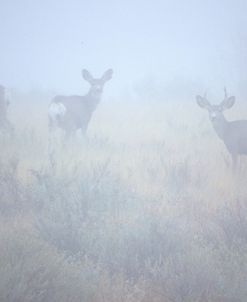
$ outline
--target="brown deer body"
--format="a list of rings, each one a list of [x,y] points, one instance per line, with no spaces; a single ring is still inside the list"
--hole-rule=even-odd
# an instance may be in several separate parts
[[[225,97],[223,101],[218,105],[211,105],[205,97],[197,96],[196,99],[199,106],[208,110],[210,119],[212,123],[214,129],[218,136],[224,143],[227,149],[232,157],[233,164],[233,168],[236,167],[239,155],[247,155],[247,120],[243,120],[229,121],[225,119],[223,112],[227,109],[231,108],[235,102],[235,96],[228,97],[225,88]]]
[[[68,137],[69,136],[74,133],[78,130],[81,130],[82,134],[86,133],[87,129],[93,113],[97,107],[100,102],[103,90],[104,84],[112,78],[113,71],[110,69],[105,72],[102,77],[97,79],[93,78],[89,72],[85,69],[81,71],[83,77],[91,86],[87,94],[83,96],[74,95],[70,96],[55,96],[51,102],[49,109],[49,126],[50,130],[51,130],[57,127],[63,129]]]

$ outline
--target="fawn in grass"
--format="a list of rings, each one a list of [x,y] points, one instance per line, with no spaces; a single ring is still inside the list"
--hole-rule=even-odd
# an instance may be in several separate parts
[[[238,159],[240,155],[247,155],[247,120],[241,120],[229,121],[225,119],[224,112],[225,110],[231,108],[235,103],[235,96],[228,96],[226,88],[224,88],[225,94],[223,101],[217,105],[213,105],[207,100],[206,96],[203,97],[199,95],[196,96],[196,100],[198,105],[202,108],[208,110],[210,119],[214,129],[219,138],[223,141],[226,147],[232,158],[232,164],[235,171],[238,163]]]

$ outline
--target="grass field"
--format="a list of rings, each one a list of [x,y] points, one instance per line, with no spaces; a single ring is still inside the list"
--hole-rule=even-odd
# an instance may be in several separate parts
[[[10,118],[16,129],[13,139],[2,134],[0,138],[0,214],[0,302],[44,302],[48,301],[57,302],[123,302],[229,302],[246,301],[247,251],[247,158],[242,158],[240,170],[236,175],[232,174],[230,157],[223,144],[216,136],[205,112],[198,107],[193,99],[188,102],[150,102],[115,100],[102,102],[93,116],[86,139],[79,136],[68,142],[61,140],[58,133],[52,142],[53,153],[51,157],[48,152],[47,109],[49,100],[39,101],[32,99],[11,103]],[[246,104],[239,102],[226,115],[231,119],[242,118],[247,111]]]

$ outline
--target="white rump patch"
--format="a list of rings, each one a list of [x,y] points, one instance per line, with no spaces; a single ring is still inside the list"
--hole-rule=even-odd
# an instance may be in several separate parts
[[[67,110],[65,106],[61,103],[52,103],[49,107],[48,114],[51,119],[56,119],[58,117],[63,117],[66,113]]]

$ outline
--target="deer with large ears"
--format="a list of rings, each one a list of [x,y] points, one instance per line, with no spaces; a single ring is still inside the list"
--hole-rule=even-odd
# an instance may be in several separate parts
[[[100,102],[103,90],[104,84],[112,78],[113,70],[109,69],[103,74],[101,78],[94,78],[87,69],[83,69],[82,74],[83,78],[90,84],[90,88],[87,94],[82,96],[75,95],[67,96],[56,96],[53,98],[49,107],[48,115],[49,119],[49,129],[51,130],[57,127],[63,129],[68,137],[75,132],[80,129],[83,135],[86,133],[87,129],[93,113],[97,107]]]
[[[247,155],[247,120],[242,120],[228,121],[224,116],[223,111],[230,108],[235,104],[235,97],[233,96],[228,97],[227,92],[225,87],[225,96],[222,102],[218,105],[211,105],[205,95],[204,97],[200,96],[196,96],[197,104],[201,107],[208,110],[210,119],[212,123],[214,129],[220,139],[222,139],[227,149],[232,157],[233,164],[233,168],[235,169],[238,161],[239,155]]]

